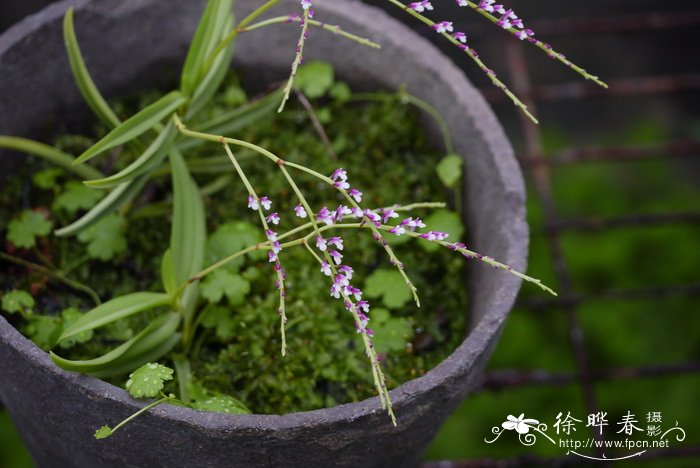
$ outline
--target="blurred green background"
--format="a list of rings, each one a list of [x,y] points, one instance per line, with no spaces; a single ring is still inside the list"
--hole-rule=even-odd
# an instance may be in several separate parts
[[[578,427],[577,437],[588,437],[583,388],[576,376],[582,371],[572,343],[571,323],[577,324],[592,378],[591,388],[599,410],[607,412],[612,433],[616,422],[630,410],[644,428],[647,412],[662,412],[664,428],[677,423],[686,430],[686,441],[671,445],[679,450],[659,454],[673,457],[630,462],[636,466],[698,466],[700,449],[700,278],[700,149],[700,56],[691,52],[700,16],[700,8],[694,2],[609,1],[571,2],[510,2],[530,26],[581,65],[596,71],[612,84],[610,93],[595,90],[536,51],[525,50],[542,124],[537,128],[544,158],[557,162],[578,149],[609,146],[648,150],[646,158],[599,158],[602,153],[577,163],[547,164],[563,262],[570,276],[570,291],[556,273],[557,256],[547,238],[552,231],[551,214],[544,208],[533,175],[538,166],[528,151],[528,128],[521,125],[520,115],[502,100],[461,54],[445,49],[477,85],[484,88],[518,153],[528,183],[528,219],[532,233],[529,272],[566,294],[559,300],[549,300],[533,287],[524,287],[491,361],[483,387],[467,399],[448,420],[427,453],[428,460],[462,460],[461,466],[494,466],[500,460],[510,465],[557,463],[566,451],[542,442],[524,448],[512,434],[504,434],[494,445],[483,442],[508,414],[532,417],[551,426],[560,411],[584,420]],[[435,19],[455,19],[456,26],[474,37],[473,45],[510,85],[522,77],[507,74],[508,64],[519,57],[504,33],[487,27],[469,12],[436,4]],[[0,467],[32,466],[6,412],[0,409]],[[0,6],[0,30],[28,11],[50,1],[6,2]],[[678,151],[674,141],[696,144],[695,150]],[[560,98],[554,99],[546,86],[559,85]]]

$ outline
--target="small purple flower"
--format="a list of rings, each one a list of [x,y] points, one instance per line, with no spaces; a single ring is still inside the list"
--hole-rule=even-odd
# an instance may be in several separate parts
[[[468,1],[466,0],[455,0],[457,5],[461,7],[468,6]]]
[[[343,257],[341,253],[335,250],[331,250],[329,253],[331,257],[336,265],[340,265],[342,262]]]
[[[374,335],[374,334],[373,330],[369,328],[365,328],[365,334],[369,337],[373,337]],[[377,357],[379,361],[379,356],[377,356]]]
[[[331,246],[335,245],[338,250],[343,250],[343,239],[340,237],[335,236],[328,239],[327,242],[328,245]]]
[[[260,200],[260,204],[262,205],[265,210],[269,210],[271,207],[271,201],[267,196],[263,196]]]
[[[369,322],[370,319],[365,315],[361,312],[357,312],[357,315],[363,327],[367,327],[366,326]]]
[[[373,211],[366,209],[363,213],[365,217],[369,220],[376,226],[380,226],[380,222],[382,218],[378,214]]]
[[[346,276],[348,280],[352,279],[354,271],[352,268],[346,265],[342,265],[338,267],[338,271],[342,274]]]
[[[268,253],[268,261],[272,263],[272,262],[276,262],[278,260],[277,255],[273,250],[270,250]]]
[[[265,232],[266,236],[270,242],[274,242],[277,241],[277,234],[275,231],[268,229]]]
[[[350,188],[350,186],[348,182],[344,180],[337,180],[333,185],[338,188],[341,189],[346,190]]]
[[[427,240],[434,241],[438,240],[441,241],[445,239],[450,235],[446,233],[438,231],[429,231],[429,232],[422,234],[420,237]]]
[[[433,24],[432,28],[438,33],[452,32],[454,30],[452,22],[446,21],[441,21],[441,22]]]
[[[321,251],[326,251],[327,247],[327,243],[325,239],[320,236],[317,236],[316,239],[316,247]]]
[[[457,243],[453,243],[449,245],[450,250],[455,251],[459,249],[464,249],[466,248],[465,244],[458,242]]]
[[[422,222],[420,218],[413,219],[412,216],[401,221],[400,225],[408,227],[411,231],[415,231],[418,228],[423,228],[427,226]]]
[[[357,203],[361,203],[363,194],[362,192],[354,188],[353,188],[348,191],[348,193]]]
[[[462,43],[466,43],[467,41],[467,37],[465,33],[461,32],[457,32],[453,34],[453,38],[457,40]]]
[[[340,293],[341,295],[342,288],[339,284],[334,282],[331,287],[330,290],[330,295],[336,299],[340,298]]]
[[[406,231],[406,229],[402,226],[398,225],[400,226],[396,226],[389,230],[389,232],[396,235],[397,236],[399,236],[405,233]]]
[[[384,209],[381,214],[382,218],[382,222],[386,224],[389,219],[400,217],[398,213],[392,209]]]
[[[346,181],[347,179],[347,172],[342,168],[338,168],[332,173],[330,178],[335,182],[339,180]]]
[[[334,215],[333,215],[335,222],[341,222],[345,216],[353,213],[353,211],[349,208],[343,205],[341,205],[334,211]]]
[[[280,218],[277,212],[274,212],[269,215],[268,215],[266,219],[268,223],[271,223],[275,225],[278,225],[280,221]]]
[[[493,5],[495,2],[495,0],[481,0],[478,6],[478,8],[485,11],[489,13],[493,13],[495,11],[495,7]]]
[[[361,208],[357,207],[355,207],[352,209],[352,213],[355,218],[363,218],[364,214]]]
[[[275,253],[276,254],[278,254],[282,249],[280,244],[279,241],[273,241],[271,247],[271,251]]]
[[[321,270],[320,270],[323,274],[327,276],[331,276],[332,273],[330,265],[325,261],[323,261],[321,266]]]
[[[258,210],[259,208],[259,204],[257,199],[251,195],[249,195],[248,198],[248,208],[252,209],[253,210]]]
[[[306,210],[304,208],[301,204],[299,204],[295,206],[294,210],[297,217],[302,218],[306,218],[307,216]]]
[[[429,11],[433,10],[433,7],[429,0],[424,0],[422,1],[410,3],[407,7],[407,8],[417,12],[420,13],[424,12],[425,10],[429,10]]]
[[[351,286],[347,286],[345,292],[350,295],[354,296],[355,300],[360,301],[362,297],[362,291],[359,289],[355,287]]]
[[[330,210],[326,207],[324,206],[319,212],[316,217],[317,220],[322,222],[329,226],[333,224],[333,220],[334,216]]]
[[[346,287],[349,286],[349,282],[348,278],[344,275],[341,274],[337,274],[334,279],[334,284],[338,284],[342,287]]]
[[[312,2],[309,0],[301,0],[301,5],[304,10],[306,10],[312,7]]]
[[[356,303],[357,307],[361,309],[364,313],[369,313],[370,307],[369,302],[368,302],[364,300],[361,300]]]

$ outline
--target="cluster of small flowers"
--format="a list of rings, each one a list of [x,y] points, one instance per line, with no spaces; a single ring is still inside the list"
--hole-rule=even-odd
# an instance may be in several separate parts
[[[521,40],[533,37],[535,33],[530,29],[525,28],[522,20],[516,15],[512,9],[506,9],[502,4],[495,4],[495,0],[480,0],[477,8],[489,13],[496,13],[501,15],[496,24],[504,29],[508,30],[512,28],[517,28],[513,33]]]
[[[343,255],[338,251],[343,250],[343,239],[337,236],[326,239],[320,236],[316,236],[316,248],[322,252],[328,252],[335,266],[335,268],[324,259],[321,263],[321,267],[320,271],[325,275],[332,278],[332,284],[330,290],[330,295],[337,299],[343,299],[345,307],[348,311],[355,314],[360,322],[356,326],[357,333],[364,333],[369,337],[373,337],[373,332],[367,325],[371,319],[365,314],[369,313],[370,305],[368,301],[362,299],[363,291],[349,283],[353,277],[354,271],[352,267],[342,264]],[[338,250],[329,250],[333,245]],[[356,301],[354,304],[352,298]]]

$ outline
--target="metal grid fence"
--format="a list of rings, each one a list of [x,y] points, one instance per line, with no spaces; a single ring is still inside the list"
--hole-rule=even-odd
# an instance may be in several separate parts
[[[542,208],[543,232],[533,232],[533,236],[543,236],[550,251],[560,294],[555,298],[519,299],[517,306],[527,314],[555,308],[564,311],[570,347],[574,357],[575,371],[567,373],[550,372],[545,370],[501,369],[487,372],[477,392],[506,392],[525,386],[544,386],[555,387],[576,384],[582,389],[583,407],[589,414],[598,412],[600,408],[595,387],[596,382],[700,374],[700,361],[680,362],[672,364],[598,370],[592,368],[590,353],[586,346],[579,316],[579,307],[594,299],[612,300],[659,299],[670,297],[700,297],[700,282],[667,286],[650,286],[628,290],[610,289],[593,295],[579,293],[575,290],[568,260],[562,245],[562,234],[566,232],[603,232],[622,227],[639,229],[666,224],[687,224],[700,225],[700,211],[650,214],[631,214],[610,218],[586,217],[564,217],[559,214],[552,192],[552,168],[561,165],[576,165],[593,161],[604,163],[662,158],[698,158],[700,154],[700,141],[689,140],[665,141],[653,146],[625,147],[606,146],[596,147],[572,147],[547,155],[543,150],[541,129],[521,114],[518,125],[523,138],[523,149],[518,156],[519,162],[529,177],[530,185]],[[700,73],[682,73],[657,76],[635,76],[608,80],[609,89],[605,90],[581,81],[552,84],[534,84],[523,50],[529,45],[502,34],[490,34],[490,28],[471,25],[472,35],[485,35],[491,40],[501,40],[512,89],[536,116],[538,104],[572,100],[581,101],[592,97],[614,101],[624,97],[650,95],[666,96],[671,93],[688,92],[700,89]],[[692,9],[662,13],[653,12],[592,18],[565,18],[527,23],[542,37],[579,35],[587,38],[599,34],[619,34],[633,31],[658,34],[681,28],[697,28],[700,23],[700,8],[695,4]],[[425,467],[473,467],[541,465],[559,466],[586,463],[585,459],[569,456],[547,458],[527,455],[508,459],[483,459],[431,462],[425,463]],[[700,446],[685,446],[680,448],[649,449],[639,459],[652,460],[700,456]],[[506,98],[498,89],[484,88],[484,95],[494,104],[505,102]],[[592,426],[590,435],[600,441],[601,435]]]

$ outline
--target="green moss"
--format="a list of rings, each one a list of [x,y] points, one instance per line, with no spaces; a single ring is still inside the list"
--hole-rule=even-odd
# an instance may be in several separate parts
[[[282,413],[314,409],[362,399],[375,395],[371,372],[350,316],[340,303],[329,296],[327,279],[305,249],[286,249],[281,257],[287,272],[287,357],[281,357],[275,278],[264,255],[250,255],[202,282],[201,309],[203,313],[189,356],[195,381],[210,391],[234,396],[256,413]],[[311,103],[329,138],[332,151],[321,141],[304,107],[294,105],[232,135],[261,145],[279,156],[328,174],[340,165],[349,172],[353,185],[365,193],[363,205],[373,207],[422,201],[449,201],[453,194],[445,189],[434,169],[444,155],[430,145],[419,125],[416,113],[392,95],[378,95],[368,102],[355,102],[343,92],[343,102],[323,96]],[[403,300],[374,301],[382,318],[374,328],[387,336],[379,339],[388,383],[392,387],[425,373],[448,355],[461,342],[466,325],[463,259],[446,249],[428,252],[415,242],[401,242],[394,247],[420,293],[423,308]],[[112,258],[89,251],[91,243],[48,237],[38,239],[43,254],[73,279],[91,287],[103,300],[137,290],[157,290],[161,256],[169,241],[169,180],[166,167],[130,206],[121,210],[120,227],[128,247],[108,251]],[[219,144],[205,144],[185,153],[191,165],[205,160],[214,170],[194,173],[201,188],[217,182],[217,192],[205,198],[209,236],[206,264],[257,241],[259,233],[255,213],[246,208],[247,191],[235,176],[218,183],[222,176],[234,175]],[[53,316],[72,306],[84,311],[94,306],[88,296],[42,275],[26,275],[26,269],[13,266],[0,274],[1,290],[20,289],[31,291],[37,300],[35,312]],[[22,186],[28,194],[23,205],[5,191],[0,198],[0,219],[12,219],[24,208],[49,207],[76,184],[67,174],[50,174],[33,184],[16,180],[49,167],[40,163],[23,166],[8,187]],[[251,182],[274,202],[274,210],[282,214],[280,233],[293,226],[296,200],[283,176],[265,159],[241,152],[238,156]],[[373,241],[369,232],[345,232],[345,263],[354,267],[359,282],[390,268],[384,250]],[[151,317],[147,314],[96,331],[93,339],[60,352],[68,358],[95,357],[138,332]],[[201,119],[213,119],[230,109],[229,101],[246,99],[234,76]],[[335,193],[303,175],[296,180],[314,207],[339,203]],[[57,146],[76,155],[91,143],[89,139],[66,134],[57,138]],[[136,157],[125,148],[103,168],[110,174]],[[129,115],[142,98],[125,99],[115,106],[120,114]],[[62,226],[74,219],[62,211],[49,211],[55,226]],[[13,316],[14,323],[31,337],[36,325]],[[20,250],[11,254],[42,263],[36,251]],[[385,299],[399,297],[402,292],[381,290]],[[430,217],[430,211],[418,210],[409,216]],[[172,382],[166,383],[166,391],[176,390]],[[123,383],[123,375],[113,382]]]

